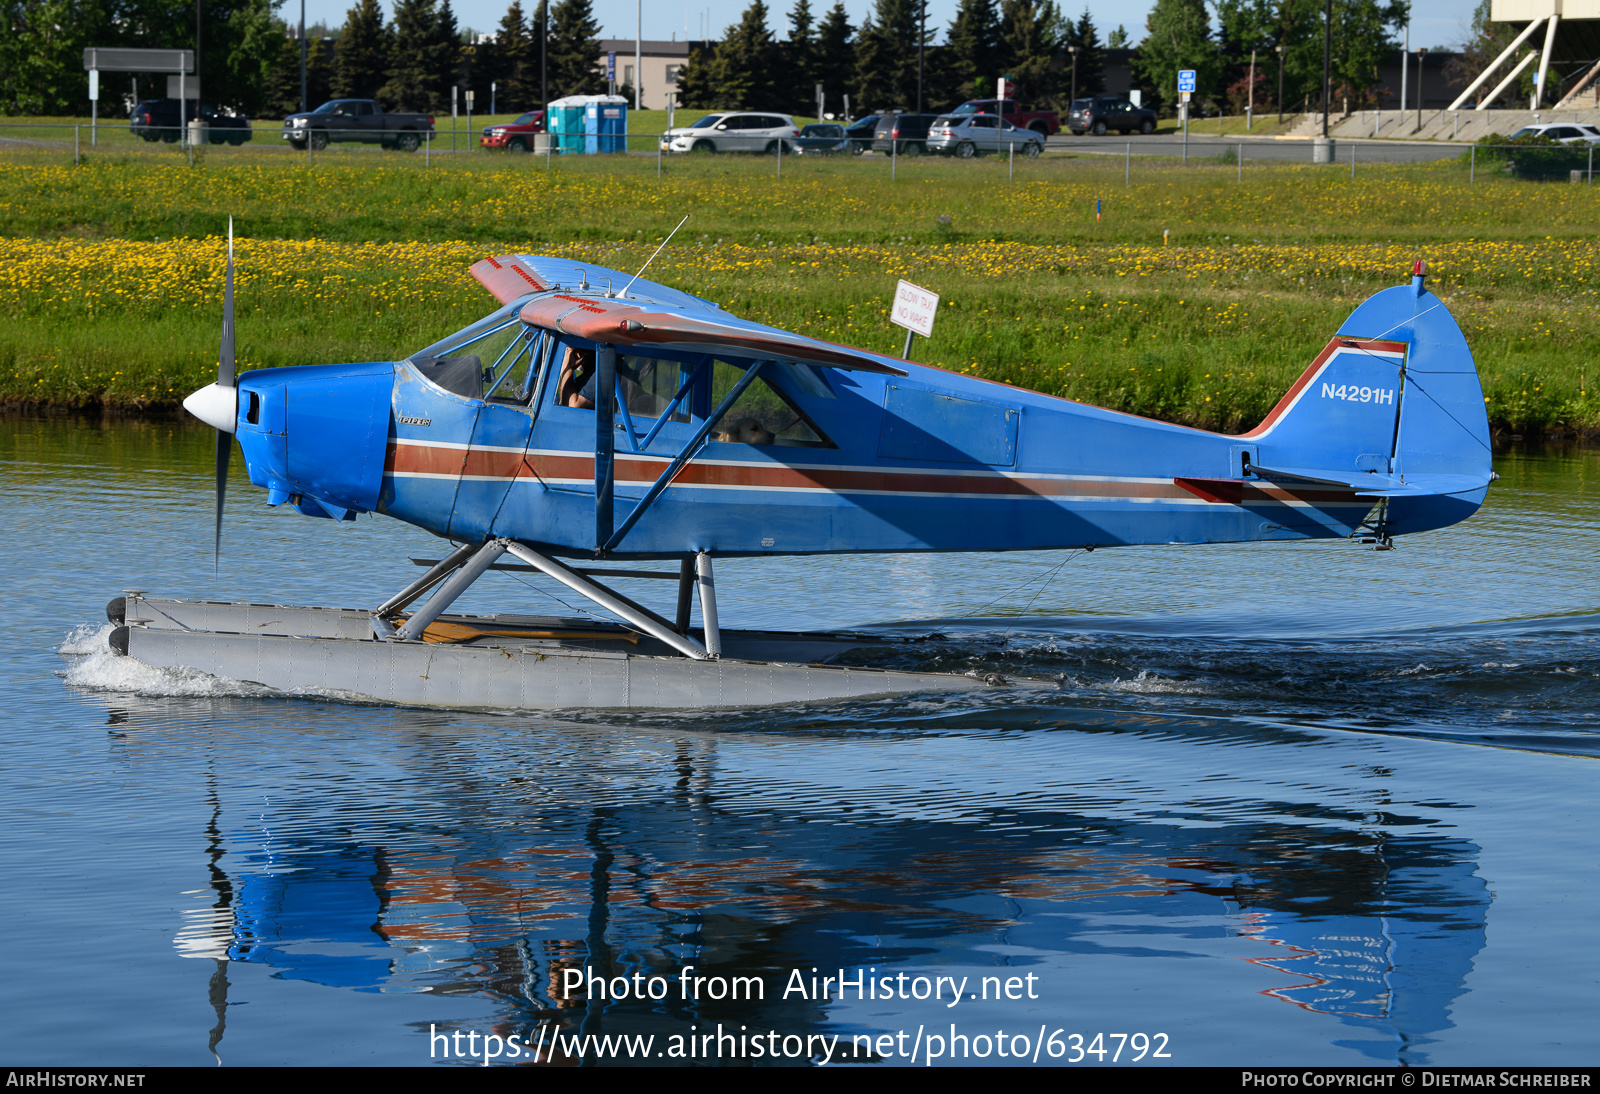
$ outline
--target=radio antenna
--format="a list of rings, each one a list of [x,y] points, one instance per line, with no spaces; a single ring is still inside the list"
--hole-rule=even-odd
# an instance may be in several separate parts
[[[684,217],[641,268],[617,296],[625,296],[628,290],[661,252],[670,240],[689,218],[688,214]]]

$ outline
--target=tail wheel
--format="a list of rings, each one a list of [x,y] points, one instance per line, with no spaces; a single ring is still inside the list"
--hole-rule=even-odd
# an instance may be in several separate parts
[[[326,149],[328,142],[328,136],[326,131],[316,130],[309,134],[309,142],[310,146],[313,151],[320,151]]]

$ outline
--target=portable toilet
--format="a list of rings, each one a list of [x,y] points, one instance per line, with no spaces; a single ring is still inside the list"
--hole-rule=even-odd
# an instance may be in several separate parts
[[[627,149],[627,100],[620,96],[608,95],[604,96],[591,96],[585,107],[585,151],[591,153],[625,153]]]
[[[585,152],[585,105],[592,96],[569,96],[550,102],[547,107],[547,127],[555,151],[561,154]]]

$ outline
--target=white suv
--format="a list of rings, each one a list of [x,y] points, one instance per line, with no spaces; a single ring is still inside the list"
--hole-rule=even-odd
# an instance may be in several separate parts
[[[661,138],[662,151],[677,153],[694,152],[750,152],[776,154],[782,144],[785,151],[792,151],[787,139],[798,137],[799,129],[791,116],[764,113],[712,113],[687,127],[671,129]]]
[[[1594,125],[1575,123],[1529,125],[1514,133],[1511,137],[1541,136],[1558,141],[1564,144],[1600,144],[1600,133]]]

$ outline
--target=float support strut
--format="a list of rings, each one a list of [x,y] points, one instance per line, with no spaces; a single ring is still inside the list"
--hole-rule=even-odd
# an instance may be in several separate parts
[[[419,638],[426,628],[506,551],[506,540],[493,540],[482,545],[470,559],[455,572],[433,596],[395,632],[395,639],[403,641]]]
[[[407,606],[463,564],[481,545],[467,542],[444,559],[435,564],[424,574],[378,608],[373,614],[379,618],[385,618]]]
[[[711,555],[705,551],[699,551],[696,561],[703,628],[706,649],[711,658],[719,658],[721,653],[720,638]]]
[[[511,542],[505,547],[514,555],[620,618],[628,624],[697,660],[709,659],[707,650],[691,638],[678,634],[652,613],[646,613],[573,570],[518,543]]]

